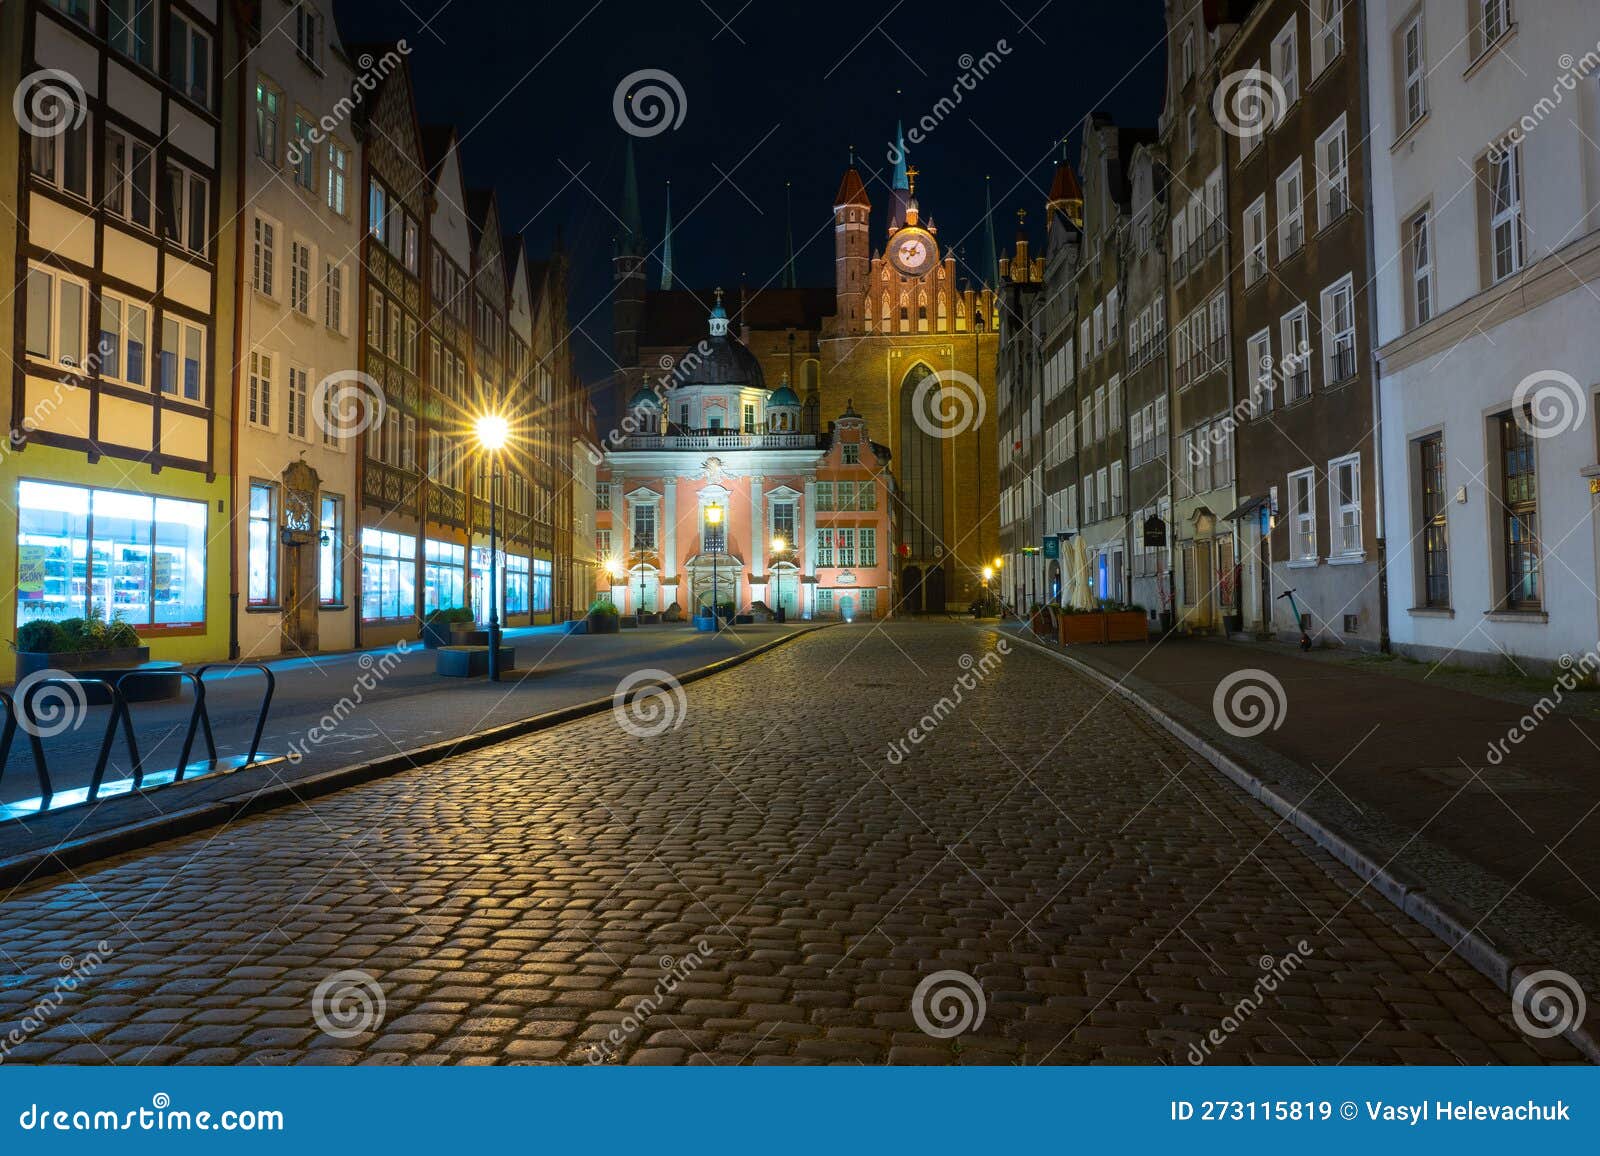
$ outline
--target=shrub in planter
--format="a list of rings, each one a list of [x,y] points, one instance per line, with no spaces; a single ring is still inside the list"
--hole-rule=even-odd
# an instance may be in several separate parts
[[[461,607],[435,608],[427,614],[422,627],[421,638],[427,648],[432,649],[452,644],[452,634],[457,626],[474,622],[474,617],[471,611]]]
[[[20,627],[12,647],[17,651],[17,680],[44,670],[57,670],[91,676],[114,676],[149,662],[149,647],[141,644],[136,630],[118,616],[109,622],[98,617],[65,619],[59,622],[39,620]]]
[[[588,613],[589,634],[605,634],[618,633],[620,629],[620,613],[614,602],[608,596],[595,599],[590,605]]]

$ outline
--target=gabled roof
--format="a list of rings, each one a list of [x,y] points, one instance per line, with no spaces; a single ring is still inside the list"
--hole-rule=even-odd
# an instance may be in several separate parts
[[[421,140],[424,162],[430,182],[436,186],[445,160],[455,139],[455,128],[447,124],[425,124],[421,130]]]

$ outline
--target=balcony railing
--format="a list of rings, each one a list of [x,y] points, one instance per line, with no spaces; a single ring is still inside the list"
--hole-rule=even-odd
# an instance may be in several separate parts
[[[1309,368],[1303,367],[1288,371],[1285,376],[1287,400],[1291,402],[1301,400],[1310,395],[1310,379]]]
[[[1221,245],[1225,232],[1224,224],[1220,219],[1208,226],[1205,235],[1207,251],[1214,250]]]
[[[816,448],[819,443],[818,435],[803,433],[756,433],[752,434],[721,431],[694,431],[687,433],[662,435],[650,434],[635,434],[622,439],[619,448],[626,450],[727,449],[803,449]]]
[[[1187,252],[1179,252],[1174,255],[1172,264],[1173,278],[1175,282],[1181,282],[1188,275]]]
[[[1297,220],[1288,224],[1280,233],[1281,257],[1287,258],[1299,252],[1304,247],[1304,225],[1302,221]]]
[[[1326,221],[1330,224],[1342,217],[1350,208],[1349,199],[1345,189],[1339,186],[1335,186],[1329,190],[1326,206]]]
[[[1345,345],[1335,349],[1332,355],[1330,370],[1331,375],[1330,381],[1336,383],[1344,382],[1356,376],[1356,359],[1355,350],[1352,345]]]
[[[1247,287],[1256,283],[1266,276],[1267,268],[1264,252],[1259,251],[1253,251],[1246,257],[1245,283]]]

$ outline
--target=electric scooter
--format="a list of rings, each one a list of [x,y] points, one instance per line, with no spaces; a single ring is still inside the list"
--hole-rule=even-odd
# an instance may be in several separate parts
[[[1303,625],[1304,619],[1295,597],[1296,589],[1288,589],[1277,597],[1281,599],[1287,598],[1290,602],[1296,625],[1301,628],[1299,647],[1302,651],[1309,651],[1312,647],[1312,640]]]

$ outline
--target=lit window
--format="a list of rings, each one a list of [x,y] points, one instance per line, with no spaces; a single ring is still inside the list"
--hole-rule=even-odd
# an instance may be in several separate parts
[[[251,482],[249,493],[247,544],[248,566],[248,603],[257,606],[275,605],[277,601],[278,549],[277,520],[277,486],[266,482]]]
[[[325,606],[342,604],[344,600],[343,499],[333,495],[322,495],[320,501],[319,532],[319,602]]]

